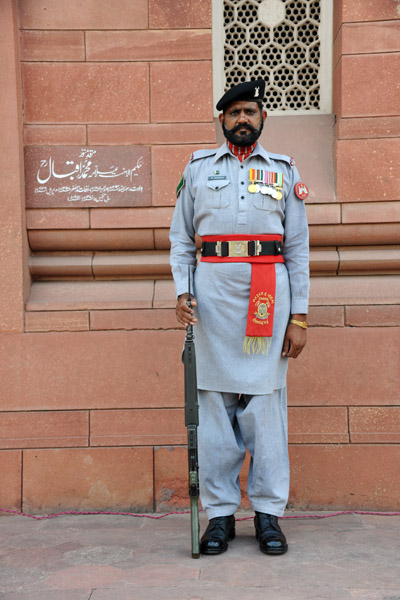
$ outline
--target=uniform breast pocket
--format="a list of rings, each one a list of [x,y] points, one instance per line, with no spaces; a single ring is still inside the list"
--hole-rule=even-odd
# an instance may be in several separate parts
[[[268,195],[264,195],[260,193],[256,193],[254,197],[254,205],[256,209],[262,210],[267,212],[271,212],[273,209],[273,204],[274,200]]]
[[[229,204],[230,182],[229,180],[212,180],[207,182],[207,188],[205,202],[206,207],[213,209],[226,208]]]

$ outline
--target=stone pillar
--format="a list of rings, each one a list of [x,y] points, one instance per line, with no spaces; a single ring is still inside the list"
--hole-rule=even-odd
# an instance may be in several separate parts
[[[0,77],[0,144],[1,148],[0,159],[1,186],[0,215],[1,230],[0,243],[0,332],[15,333],[24,331],[24,303],[29,292],[28,251],[25,222],[22,127],[22,101],[19,56],[19,44],[17,18],[18,14],[17,2],[13,0],[2,0],[0,8],[0,54],[1,58]]]

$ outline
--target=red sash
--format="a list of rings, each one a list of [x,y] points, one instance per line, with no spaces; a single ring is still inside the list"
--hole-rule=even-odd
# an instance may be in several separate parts
[[[250,292],[244,348],[250,354],[250,347],[257,353],[265,347],[265,339],[263,344],[257,338],[271,338],[273,331],[273,322],[275,301],[276,279],[274,263],[284,263],[283,255],[264,255],[266,256],[228,257],[209,257],[201,256],[201,262],[250,262],[252,267]],[[282,235],[221,235],[203,236],[201,240],[205,242],[254,240],[265,241],[282,241]],[[258,349],[255,350],[255,344],[258,340]]]

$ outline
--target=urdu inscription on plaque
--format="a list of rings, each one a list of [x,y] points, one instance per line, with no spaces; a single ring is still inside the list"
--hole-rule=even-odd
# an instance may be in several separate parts
[[[150,148],[146,146],[97,146],[93,147],[61,146],[31,146],[25,148],[25,174],[26,208],[120,207],[151,206],[151,198]]]

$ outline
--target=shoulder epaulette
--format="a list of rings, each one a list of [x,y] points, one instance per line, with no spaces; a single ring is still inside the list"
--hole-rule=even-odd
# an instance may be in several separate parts
[[[287,163],[291,166],[293,167],[295,164],[294,158],[292,157],[286,156],[288,155],[279,154],[268,152],[269,156],[275,160],[281,160]]]
[[[192,162],[199,159],[206,158],[210,156],[215,155],[218,149],[218,148],[214,149],[204,149],[198,150],[193,153],[192,154],[189,162]]]

